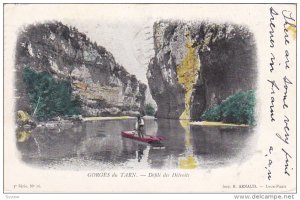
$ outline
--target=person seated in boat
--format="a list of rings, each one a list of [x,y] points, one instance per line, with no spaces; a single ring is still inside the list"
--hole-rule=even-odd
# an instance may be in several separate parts
[[[139,137],[143,138],[144,136],[143,130],[144,128],[144,122],[143,118],[139,115],[137,117],[136,125],[135,123],[135,128],[137,131]]]

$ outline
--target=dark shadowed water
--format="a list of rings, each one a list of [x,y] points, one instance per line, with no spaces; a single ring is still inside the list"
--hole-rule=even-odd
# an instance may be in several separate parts
[[[157,169],[196,168],[215,168],[245,161],[253,154],[256,137],[252,128],[238,127],[229,127],[225,128],[217,127],[189,126],[182,121],[177,120],[149,119],[144,120],[146,125],[145,130],[146,134],[160,136],[167,138],[161,145],[151,145],[121,137],[121,130],[130,130],[134,128],[135,119],[129,119],[127,120],[97,121],[83,122],[79,122],[68,127],[51,129],[47,128],[35,128],[28,137],[22,141],[17,142],[17,146],[24,162],[30,165],[45,168],[68,169],[78,170],[85,169],[146,169],[153,168]]]

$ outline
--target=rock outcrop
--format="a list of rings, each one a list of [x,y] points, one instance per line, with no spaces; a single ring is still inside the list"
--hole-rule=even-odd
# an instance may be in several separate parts
[[[87,116],[133,115],[142,112],[144,108],[145,95],[146,85],[139,82],[135,76],[128,73],[124,68],[116,62],[112,54],[103,47],[91,42],[85,34],[81,33],[74,27],[68,27],[59,22],[51,22],[39,24],[31,25],[25,28],[19,35],[16,48],[16,67],[17,105],[17,109],[28,110],[28,98],[26,94],[26,89],[22,80],[22,71],[26,66],[37,72],[47,71],[55,78],[70,81],[72,88],[72,97],[79,99],[82,115]]]
[[[202,113],[210,107],[220,103],[229,96],[238,92],[255,88],[256,78],[256,48],[253,34],[245,26],[230,24],[216,24],[208,22],[159,21],[154,24],[153,29],[155,56],[152,58],[148,67],[147,77],[151,93],[158,106],[157,113],[157,117],[163,118],[186,119],[190,119],[199,120]]]

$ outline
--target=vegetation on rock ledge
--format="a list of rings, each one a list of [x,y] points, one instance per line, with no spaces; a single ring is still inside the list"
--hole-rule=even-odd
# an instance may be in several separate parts
[[[64,80],[57,80],[52,77],[48,72],[42,72],[38,73],[28,67],[25,67],[23,73],[23,79],[26,85],[27,92],[30,100],[32,111],[31,116],[35,118],[40,121],[49,119],[58,116],[69,116],[76,115],[80,114],[79,102],[71,99],[71,86],[69,82]]]
[[[224,101],[219,105],[210,108],[201,116],[202,120],[213,121],[221,121],[227,123],[243,124],[254,125],[255,123],[255,91],[253,90],[248,90],[250,91],[240,92],[234,95],[230,96]]]
[[[154,116],[155,112],[155,111],[154,107],[150,104],[146,104],[145,107],[145,114],[150,116]]]

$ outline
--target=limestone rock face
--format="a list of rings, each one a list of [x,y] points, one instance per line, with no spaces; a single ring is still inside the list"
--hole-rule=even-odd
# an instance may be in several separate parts
[[[70,81],[72,88],[72,97],[80,99],[81,109],[81,113],[85,116],[102,116],[121,115],[128,114],[132,115],[140,113],[144,110],[144,106],[146,85],[137,80],[135,76],[128,73],[124,68],[116,62],[112,54],[103,47],[91,42],[84,33],[80,33],[75,27],[68,27],[59,22],[52,22],[40,24],[31,25],[24,29],[19,35],[16,48],[16,77],[17,95],[19,99],[17,103],[17,107],[24,107],[28,106],[28,99],[25,94],[26,90],[22,81],[22,72],[24,67],[28,67],[38,72],[47,71],[56,79],[61,79]]]
[[[151,60],[148,69],[147,76],[150,90],[152,95],[158,106],[157,117],[166,118],[199,120],[202,113],[210,107],[220,103],[229,96],[241,91],[255,88],[257,67],[256,64],[256,48],[253,34],[244,26],[232,24],[218,24],[206,22],[159,21],[154,24],[153,31],[155,55]]]

